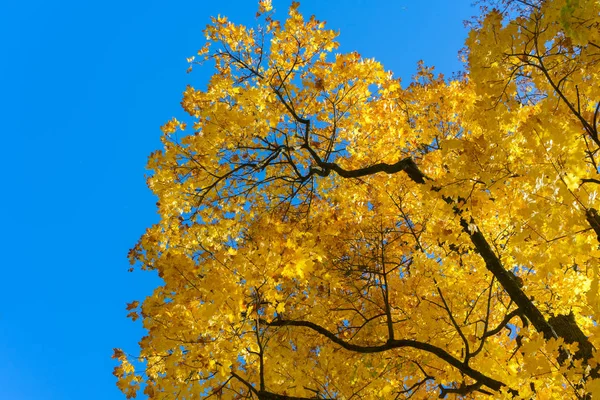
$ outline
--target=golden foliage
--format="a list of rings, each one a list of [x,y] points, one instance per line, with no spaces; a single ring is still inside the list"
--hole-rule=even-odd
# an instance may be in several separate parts
[[[164,283],[143,301],[128,304],[131,318],[141,318],[148,335],[141,340],[139,360],[133,361],[116,348],[118,386],[131,398],[142,388],[149,399],[248,398],[275,399],[322,398],[427,398],[450,395],[503,398],[573,398],[600,395],[600,378],[597,357],[600,305],[598,294],[600,220],[597,211],[600,87],[600,2],[593,0],[502,1],[475,24],[468,38],[467,74],[450,81],[434,75],[431,68],[420,65],[413,83],[405,87],[377,62],[354,53],[336,54],[336,34],[315,18],[304,19],[294,2],[285,21],[276,21],[270,0],[259,2],[260,25],[251,29],[219,16],[206,28],[207,45],[189,60],[191,64],[214,63],[215,72],[205,90],[186,87],[181,105],[191,117],[188,126],[174,119],[163,126],[163,149],[150,155],[148,185],[159,198],[160,222],[148,229],[130,254],[131,263],[158,272]]]

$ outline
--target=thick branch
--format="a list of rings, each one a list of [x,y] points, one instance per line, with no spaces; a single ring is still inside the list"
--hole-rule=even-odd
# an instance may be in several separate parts
[[[388,340],[385,344],[369,346],[358,345],[344,341],[331,332],[317,324],[307,321],[275,320],[266,324],[273,326],[287,326],[306,327],[322,335],[346,350],[364,354],[384,352],[389,350],[407,347],[422,350],[427,352],[433,354],[459,370],[463,373],[481,384],[486,386],[493,390],[498,391],[506,385],[475,370],[470,367],[444,350],[431,344],[410,339],[396,339]]]
[[[393,174],[402,171],[404,171],[414,182],[424,184],[426,176],[419,169],[411,157],[407,157],[393,164],[379,163],[371,166],[353,170],[345,170],[335,163],[323,162],[316,160],[319,167],[327,174],[332,170],[342,177],[347,178],[358,178],[382,172]]]
[[[598,240],[600,243],[600,216],[595,208],[591,208],[587,210],[586,214],[586,218],[588,222],[597,235]]]
[[[527,318],[533,324],[537,331],[542,333],[546,339],[554,338],[558,337],[539,309],[534,305],[533,301],[529,299],[511,273],[504,268],[499,258],[495,253],[483,235],[479,230],[473,231],[469,229],[469,223],[461,216],[460,223],[463,229],[469,236],[478,253],[480,254],[484,261],[488,270],[493,274],[517,306]]]

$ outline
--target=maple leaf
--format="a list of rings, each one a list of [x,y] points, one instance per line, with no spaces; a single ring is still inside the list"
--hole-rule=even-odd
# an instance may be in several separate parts
[[[115,359],[120,359],[124,357],[125,356],[124,352],[120,349],[116,348],[114,348],[112,358]]]

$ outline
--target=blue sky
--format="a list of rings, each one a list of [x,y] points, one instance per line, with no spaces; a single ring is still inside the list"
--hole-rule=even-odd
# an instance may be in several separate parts
[[[3,251],[0,261],[0,398],[14,400],[123,399],[112,375],[112,347],[121,347],[134,354],[143,332],[139,324],[126,319],[125,303],[146,297],[160,281],[151,273],[128,273],[127,252],[147,227],[157,220],[154,198],[144,185],[145,164],[148,154],[159,147],[160,126],[172,117],[183,116],[179,103],[186,84],[203,87],[211,73],[210,68],[196,68],[192,74],[186,74],[186,57],[194,55],[204,42],[202,30],[212,15],[227,15],[232,21],[253,24],[256,7],[255,0],[204,1],[77,1],[5,0],[0,7],[0,92],[2,188],[0,192],[0,241]],[[419,58],[447,75],[461,68],[456,55],[467,34],[461,22],[476,13],[468,1],[430,0],[426,2],[403,0],[308,0],[301,2],[300,11],[326,21],[329,27],[340,31],[341,52],[357,51],[365,57],[374,57],[408,82]],[[281,18],[291,1],[272,0]]]

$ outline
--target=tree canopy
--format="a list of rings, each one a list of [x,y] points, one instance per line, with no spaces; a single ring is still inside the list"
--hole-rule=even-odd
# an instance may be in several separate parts
[[[141,339],[139,356],[132,357],[116,348],[118,386],[130,398],[143,391],[150,399],[352,399],[422,398],[457,396],[464,398],[600,398],[599,333],[600,216],[597,211],[600,94],[600,3],[596,0],[488,0],[479,19],[473,21],[464,52],[465,72],[450,79],[434,75],[432,68],[420,64],[413,81],[405,86],[378,62],[355,53],[337,54],[336,33],[314,17],[304,18],[295,2],[281,21],[268,0],[261,1],[255,28],[239,25],[217,16],[206,29],[207,44],[189,61],[191,66],[212,64],[215,72],[205,89],[186,87],[181,105],[190,116],[186,124],[174,119],[163,125],[162,148],[150,155],[148,185],[158,198],[159,222],[148,229],[130,253],[131,263],[158,272],[164,283],[144,300],[127,305],[133,319],[141,318],[148,335]]]

